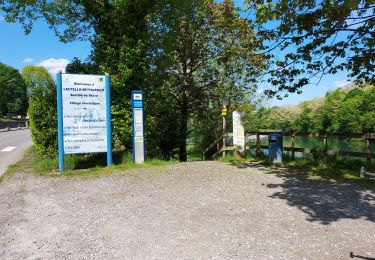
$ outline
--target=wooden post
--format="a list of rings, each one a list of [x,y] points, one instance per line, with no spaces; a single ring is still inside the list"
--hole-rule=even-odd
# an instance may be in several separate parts
[[[323,145],[324,149],[323,147],[324,151],[324,154],[327,155],[328,145],[328,137],[326,133],[323,138]]]
[[[295,157],[295,149],[294,151],[295,145],[295,132],[293,132],[291,136],[291,144],[292,158],[294,161]]]
[[[256,134],[256,156],[260,156],[260,136],[258,131]]]
[[[366,146],[367,160],[367,168],[370,169],[371,167],[371,151],[370,142],[370,138],[369,134],[366,134],[365,137]]]
[[[224,158],[226,157],[226,153],[225,149],[226,145],[226,120],[225,116],[222,116],[223,122],[223,144],[222,148],[223,150],[222,157]]]

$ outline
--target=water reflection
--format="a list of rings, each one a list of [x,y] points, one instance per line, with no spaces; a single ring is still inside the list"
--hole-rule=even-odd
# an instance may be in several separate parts
[[[349,138],[327,137],[327,146],[328,150],[344,151],[351,152],[366,152],[365,144],[365,140],[362,138],[355,138],[347,139]],[[320,137],[309,137],[295,136],[295,148],[311,148],[323,150],[324,148],[324,138]],[[247,145],[252,148],[251,150],[255,152],[256,136],[252,135],[247,137]],[[291,143],[292,139],[291,136],[284,136],[283,143],[283,147],[291,147]],[[268,144],[268,140],[267,136],[260,136],[260,144],[263,146]],[[371,141],[370,148],[373,154],[375,152],[375,142]],[[300,158],[304,156],[304,152],[295,152],[295,157]],[[265,155],[269,154],[267,149],[261,149],[262,153]],[[284,151],[285,154],[291,154],[291,152]],[[230,146],[231,139],[227,140]],[[361,160],[367,160],[364,158],[357,158]]]

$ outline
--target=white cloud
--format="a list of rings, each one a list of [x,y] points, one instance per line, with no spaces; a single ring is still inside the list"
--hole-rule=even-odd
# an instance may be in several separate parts
[[[62,58],[60,59],[50,58],[40,62],[36,65],[45,67],[52,75],[56,74],[60,69],[63,72],[65,72],[65,68],[69,62],[69,60]]]
[[[27,58],[22,61],[24,63],[31,63],[35,60],[32,58]]]
[[[352,84],[351,82],[344,80],[338,80],[333,82],[334,86],[338,88],[342,88]]]

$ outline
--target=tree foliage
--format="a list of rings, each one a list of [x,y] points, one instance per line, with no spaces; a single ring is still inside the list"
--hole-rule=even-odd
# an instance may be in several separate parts
[[[169,0],[155,1],[151,0],[89,1],[3,1],[1,8],[6,14],[6,20],[12,22],[21,22],[27,34],[35,20],[41,18],[46,20],[63,42],[79,39],[90,39],[93,49],[88,61],[84,62],[76,59],[67,67],[67,72],[84,73],[92,72],[98,68],[111,74],[112,116],[113,133],[115,145],[124,144],[127,148],[131,145],[129,92],[134,89],[144,89],[146,94],[146,139],[147,147],[153,147],[147,154],[155,154],[167,158],[173,156],[178,151],[180,160],[186,160],[186,139],[192,134],[192,130],[199,134],[205,127],[205,123],[210,122],[215,125],[220,123],[219,111],[224,104],[231,108],[245,102],[253,92],[249,90],[254,88],[256,78],[264,68],[264,59],[257,49],[261,46],[250,23],[240,15],[240,10],[229,0],[218,3],[212,0],[199,1],[195,0]],[[213,139],[218,131],[209,131],[206,138]]]
[[[168,158],[178,156],[181,161],[187,160],[186,139],[193,139],[200,150],[222,133],[220,111],[224,105],[230,110],[246,111],[245,122],[247,129],[272,128],[297,131],[373,131],[374,111],[366,108],[362,103],[374,104],[372,87],[347,91],[338,90],[328,94],[325,99],[306,102],[297,107],[271,108],[260,108],[256,102],[256,86],[267,68],[270,74],[267,78],[273,87],[268,90],[268,94],[275,95],[290,91],[300,93],[300,88],[327,73],[335,73],[340,70],[348,70],[351,78],[372,83],[374,79],[374,50],[373,45],[374,5],[369,1],[326,0],[320,1],[265,1],[261,0],[247,1],[249,9],[248,17],[232,0],[217,1],[211,0],[161,0],[75,1],[71,0],[53,1],[18,1],[4,0],[0,6],[8,22],[21,22],[27,34],[37,18],[45,19],[63,42],[89,38],[93,51],[86,61],[75,59],[67,66],[67,72],[93,74],[106,72],[111,75],[112,121],[114,146],[131,147],[131,129],[130,94],[133,89],[145,90],[146,147],[148,156]],[[48,88],[36,93],[44,93],[49,96]],[[34,93],[34,87],[29,87],[30,93]]]
[[[245,99],[249,97],[248,89],[254,88],[255,78],[264,67],[262,57],[256,54],[257,42],[251,26],[239,14],[232,1],[224,1],[218,4],[213,1],[171,1],[164,5],[155,13],[155,17],[151,17],[150,38],[150,45],[152,49],[148,60],[152,69],[150,87],[147,91],[151,96],[160,97],[164,94],[169,95],[170,114],[178,120],[173,123],[178,132],[173,131],[179,150],[179,160],[186,160],[186,140],[189,135],[189,124],[191,130],[199,132],[206,127],[207,122],[215,122],[216,126],[220,125],[219,111],[224,104],[229,107],[233,104],[238,105]],[[212,139],[221,130],[217,131],[209,131],[207,138]],[[150,103],[155,104],[157,99]],[[163,96],[162,101],[168,97]],[[158,85],[164,87],[159,89]]]
[[[85,61],[81,61],[81,60],[75,57],[67,66],[66,69],[66,73],[81,74],[98,74],[102,73],[98,65],[89,60]]]
[[[1,63],[0,64],[0,115],[5,115],[9,113],[16,115],[26,115],[27,107],[27,102],[26,87],[25,83],[18,70]]]
[[[22,70],[22,75],[26,82],[29,95],[29,106],[28,113],[30,120],[30,127],[34,145],[41,154],[48,157],[53,157],[57,152],[57,108],[56,89],[54,81],[48,71],[44,67],[28,66]]]
[[[52,85],[54,85],[53,78],[52,80],[50,73],[43,67],[30,65],[25,67],[24,67],[21,74],[26,84],[27,90],[27,94],[28,98],[29,98],[34,95],[34,92],[37,91],[41,92],[46,93],[50,90]]]
[[[255,119],[258,125],[246,125],[248,131],[252,131],[262,129],[281,129],[285,131],[308,132],[346,133],[375,132],[375,123],[374,119],[375,109],[375,86],[371,85],[366,85],[362,88],[356,87],[352,89],[338,89],[332,92],[326,94],[325,98],[318,99],[304,102],[297,106],[265,108],[260,108],[255,113]]]
[[[307,84],[318,83],[324,74],[347,70],[351,78],[361,82],[374,83],[374,43],[373,43],[375,15],[375,6],[372,0],[343,0],[333,1],[329,0],[317,1],[312,0],[304,1],[293,0],[283,1],[244,0],[247,9],[236,12],[248,11],[242,15],[256,26],[257,39],[263,42],[263,53],[269,58],[270,69],[268,79],[272,86],[266,93],[280,97],[284,91],[301,93],[301,87]],[[154,10],[166,10],[170,7],[181,5],[181,1],[130,0],[114,1],[74,1],[70,0],[56,1],[19,1],[3,0],[0,9],[5,12],[5,19],[10,22],[21,22],[26,33],[30,32],[36,19],[45,19],[63,42],[79,39],[91,39],[94,48],[93,57],[95,62],[107,65],[110,71],[132,82],[131,86],[143,83],[145,66],[146,39],[150,17],[163,16],[162,12],[158,13]],[[224,44],[234,39],[230,37],[217,37]],[[226,16],[222,15],[224,21],[228,21]],[[123,64],[112,61],[122,60]],[[187,7],[192,1],[186,1]],[[223,1],[229,4],[233,1]]]
[[[313,0],[301,1],[297,0],[279,1],[265,1],[261,0],[247,1],[250,14],[253,13],[253,22],[258,25],[258,34],[264,41],[264,50],[273,66],[269,73],[269,81],[273,87],[267,91],[272,95],[276,94],[281,98],[281,93],[285,91],[301,93],[301,87],[310,84],[317,84],[321,79],[323,75],[328,73],[333,74],[339,71],[348,71],[348,76],[360,83],[375,83],[375,68],[374,64],[375,50],[374,46],[375,10],[374,0],[329,0],[317,1]]]

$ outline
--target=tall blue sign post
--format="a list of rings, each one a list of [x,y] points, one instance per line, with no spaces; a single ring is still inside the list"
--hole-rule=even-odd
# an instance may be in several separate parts
[[[110,76],[104,75],[62,74],[61,72],[56,75],[58,122],[58,145],[59,171],[64,172],[64,154],[94,153],[107,152],[107,165],[112,166],[112,150],[110,96]]]
[[[143,91],[131,91],[132,110],[132,114],[133,144],[133,160],[136,164],[140,164],[144,163],[145,159],[144,136],[144,108],[143,104],[144,98]]]

